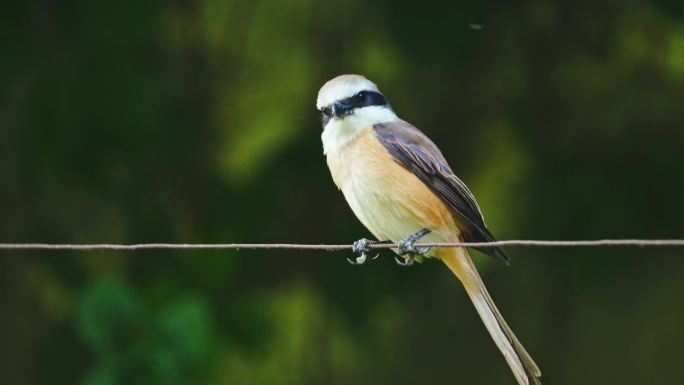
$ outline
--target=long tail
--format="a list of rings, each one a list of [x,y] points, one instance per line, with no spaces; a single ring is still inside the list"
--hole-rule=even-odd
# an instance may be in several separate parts
[[[488,331],[505,358],[520,385],[541,385],[541,371],[513,333],[500,313],[489,294],[466,249],[462,248],[440,249],[440,257],[443,261],[461,281]]]

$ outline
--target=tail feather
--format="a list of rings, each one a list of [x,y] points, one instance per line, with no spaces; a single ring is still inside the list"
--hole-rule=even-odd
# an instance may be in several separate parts
[[[454,249],[443,249],[440,256],[443,261],[462,282],[477,311],[498,348],[500,349],[520,385],[541,385],[541,373],[537,365],[513,333],[495,305],[465,248],[456,248]]]

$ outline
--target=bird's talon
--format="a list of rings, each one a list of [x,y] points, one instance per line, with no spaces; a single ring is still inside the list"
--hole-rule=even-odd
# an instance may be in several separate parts
[[[430,231],[426,229],[423,229],[411,235],[405,239],[398,242],[397,252],[400,256],[405,255],[413,256],[414,255],[423,255],[431,249],[428,247],[415,247],[414,243],[424,236],[428,234]]]
[[[355,253],[366,253],[370,251],[369,244],[373,242],[369,240],[364,238],[358,240],[353,243],[352,250]]]
[[[355,266],[362,265],[366,262],[367,258],[367,255],[364,253],[358,257],[353,260],[351,258],[347,258],[347,260],[351,265]]]
[[[398,242],[397,253],[400,256],[405,256],[405,262],[395,256],[396,263],[401,266],[406,267],[413,265],[416,255],[423,255],[430,251],[430,247],[415,247],[414,243],[431,231],[424,229],[411,235],[405,239]]]
[[[395,257],[395,261],[399,266],[406,267],[413,265],[414,261],[414,256],[412,255],[410,255],[404,260],[399,259],[401,258]]]
[[[398,250],[397,251],[399,255],[424,255],[430,251],[430,247],[417,247],[413,246],[413,242],[410,243],[406,242],[407,243],[400,242],[398,246]]]
[[[356,266],[365,264],[368,259],[368,253],[371,251],[369,246],[373,241],[363,238],[354,242],[352,248],[353,252],[360,255],[353,260],[347,257],[348,262],[352,265]],[[379,255],[379,254],[374,257],[370,259],[376,259]]]
[[[423,255],[429,252],[431,248],[429,247],[420,247],[422,248],[417,248],[415,254]]]

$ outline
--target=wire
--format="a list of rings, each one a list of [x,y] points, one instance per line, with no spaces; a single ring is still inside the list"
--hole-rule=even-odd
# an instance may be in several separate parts
[[[0,243],[0,250],[58,250],[81,251],[129,251],[163,249],[188,250],[236,250],[247,249],[251,250],[262,249],[318,250],[332,251],[343,250],[352,250],[353,244],[306,244],[272,243],[267,244],[253,243],[199,244],[155,243],[131,244],[58,244],[36,243]],[[506,246],[542,247],[557,248],[627,246],[640,247],[684,247],[684,240],[676,239],[603,239],[599,240],[509,240],[490,242],[465,242],[443,243],[415,243],[414,247],[477,247],[486,248]],[[385,249],[398,247],[397,243],[388,243],[379,242],[367,244],[369,249]]]

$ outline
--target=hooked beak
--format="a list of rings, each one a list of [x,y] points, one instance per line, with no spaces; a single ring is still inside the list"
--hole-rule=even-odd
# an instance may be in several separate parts
[[[343,117],[348,115],[352,113],[353,109],[354,108],[352,104],[343,102],[344,101],[339,101],[341,102],[336,102],[331,106],[332,114],[333,116],[338,117]]]

